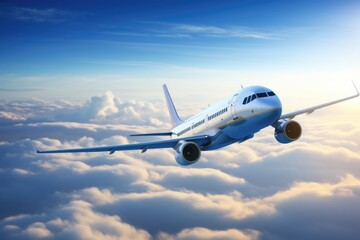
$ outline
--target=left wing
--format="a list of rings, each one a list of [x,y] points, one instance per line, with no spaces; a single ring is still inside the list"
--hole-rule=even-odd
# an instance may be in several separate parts
[[[206,135],[199,135],[195,136],[183,138],[179,138],[159,141],[149,142],[137,143],[120,145],[108,146],[97,147],[85,148],[63,149],[51,150],[38,150],[32,142],[32,144],[37,153],[68,153],[91,152],[104,152],[108,151],[112,155],[115,151],[134,150],[140,149],[143,153],[149,149],[166,148],[174,148],[177,143],[182,140],[185,141],[191,141],[195,143],[200,147],[209,143],[211,140],[210,136]]]
[[[354,87],[357,93],[354,95],[336,100],[322,104],[307,108],[292,112],[284,114],[281,115],[279,119],[292,119],[296,116],[305,113],[310,114],[316,110],[322,108],[335,104],[341,102],[354,98],[359,96],[359,92],[354,83],[353,81],[353,83]]]
[[[128,135],[132,137],[145,136],[171,136],[175,133],[171,132],[159,132],[157,133],[148,133],[138,134],[134,134]]]

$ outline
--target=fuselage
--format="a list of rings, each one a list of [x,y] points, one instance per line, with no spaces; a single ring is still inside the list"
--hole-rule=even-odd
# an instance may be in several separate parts
[[[240,90],[213,105],[196,115],[186,120],[181,124],[172,129],[173,137],[185,137],[204,134],[211,136],[212,140],[210,144],[202,147],[202,150],[211,150],[220,148],[236,142],[243,142],[253,137],[256,132],[276,122],[282,114],[282,105],[280,99],[276,96],[274,92],[267,88],[262,86],[250,86]]]

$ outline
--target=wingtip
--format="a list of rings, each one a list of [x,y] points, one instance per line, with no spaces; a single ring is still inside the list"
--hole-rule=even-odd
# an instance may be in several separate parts
[[[352,81],[354,87],[357,93],[356,96],[359,96],[359,92],[357,87],[354,81]]]
[[[33,147],[36,153],[41,153],[40,149],[39,151],[38,149],[34,143],[30,138],[29,140]]]

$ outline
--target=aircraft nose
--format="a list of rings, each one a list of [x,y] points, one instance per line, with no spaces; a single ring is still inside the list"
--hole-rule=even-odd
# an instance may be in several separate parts
[[[270,100],[269,103],[268,107],[270,111],[272,111],[276,112],[276,116],[277,114],[279,118],[280,117],[282,112],[282,105],[280,100],[277,96],[273,96],[273,98],[268,99]]]
[[[261,108],[266,112],[274,112],[275,114],[276,116],[277,114],[279,118],[282,112],[282,105],[280,100],[277,96],[273,96],[266,99],[266,100],[264,99],[261,104]]]
[[[282,109],[282,105],[280,99],[276,96],[274,96],[272,100],[271,98],[271,104],[273,108],[278,109]]]

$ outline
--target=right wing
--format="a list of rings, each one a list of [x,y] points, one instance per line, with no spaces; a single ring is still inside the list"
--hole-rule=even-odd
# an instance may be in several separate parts
[[[68,153],[91,152],[108,152],[112,155],[115,151],[134,150],[141,150],[143,153],[149,149],[168,148],[174,148],[176,144],[180,141],[191,141],[195,143],[200,147],[204,145],[209,144],[211,140],[210,136],[206,135],[199,135],[195,136],[183,138],[179,138],[159,141],[147,142],[129,144],[109,146],[94,147],[86,148],[63,149],[49,150],[38,150],[32,142],[32,144],[37,153]]]
[[[357,93],[354,95],[336,100],[322,104],[321,104],[311,107],[299,110],[281,115],[279,119],[292,119],[296,116],[305,113],[310,114],[316,110],[322,108],[335,104],[341,102],[354,98],[359,96],[359,92],[354,82],[353,83],[354,87]]]

